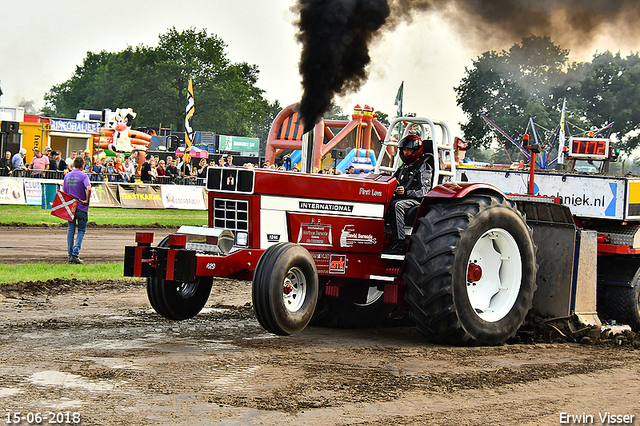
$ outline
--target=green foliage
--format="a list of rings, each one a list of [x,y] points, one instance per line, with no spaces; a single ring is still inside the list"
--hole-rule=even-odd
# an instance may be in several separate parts
[[[455,88],[458,103],[470,120],[462,125],[465,138],[481,149],[491,146],[499,137],[513,156],[517,156],[517,149],[485,123],[479,114],[485,114],[508,134],[516,139],[526,131],[530,117],[540,126],[552,130],[559,124],[563,99],[567,99],[567,121],[583,129],[602,126],[612,121],[616,123],[613,129],[621,141],[618,146],[628,153],[640,144],[640,96],[636,95],[640,88],[640,57],[637,52],[624,58],[619,54],[608,52],[595,54],[591,63],[568,63],[569,51],[557,46],[547,37],[530,36],[515,44],[507,51],[496,52],[492,51],[485,52],[473,62],[473,67],[467,68],[461,84]]]
[[[71,279],[96,281],[107,280],[132,281],[140,281],[143,279],[137,278],[122,278],[124,266],[122,262],[106,263],[94,263],[83,265],[57,264],[53,269],[50,263],[39,262],[37,263],[13,264],[0,264],[0,284],[6,283],[27,282],[39,282],[56,279]]]
[[[350,120],[350,118],[349,114],[345,114],[342,107],[334,102],[332,102],[330,111],[329,111],[324,115],[324,119],[333,120]]]
[[[640,57],[638,53],[633,53],[623,59],[619,52],[615,54],[607,51],[603,53],[595,53],[591,63],[576,64],[568,71],[567,80],[558,93],[566,98],[573,108],[578,108],[581,114],[585,116],[589,122],[600,125],[614,121],[613,131],[617,133],[622,143],[617,146],[629,153],[640,145]]]
[[[207,224],[207,211],[199,211],[164,209],[135,209],[113,208],[91,208],[89,212],[89,221],[101,225],[121,225],[140,226],[159,225],[169,227],[178,227],[185,224],[199,226]],[[5,225],[16,223],[39,226],[44,225],[53,226],[66,224],[66,221],[51,215],[49,209],[43,209],[39,206],[17,205],[0,205],[0,224]]]
[[[480,114],[485,114],[508,134],[514,137],[523,133],[527,126],[529,117],[534,117],[535,122],[546,127],[554,127],[559,120],[558,103],[554,90],[562,79],[568,60],[568,51],[557,46],[547,37],[532,36],[523,39],[521,44],[516,44],[507,51],[498,52],[492,51],[483,53],[473,64],[473,69],[466,68],[466,75],[459,86],[455,88],[458,104],[469,117],[469,122],[462,125],[465,138],[479,148],[492,146],[495,134],[488,129]],[[517,155],[516,151],[509,145],[508,150]]]
[[[255,129],[264,124],[273,106],[264,97],[264,92],[256,86],[259,72],[257,66],[244,63],[231,63],[226,56],[224,42],[215,35],[208,35],[206,30],[198,31],[192,28],[180,32],[173,28],[160,35],[157,47],[139,46],[115,53],[103,51],[99,53],[88,52],[82,65],[78,66],[70,79],[52,88],[45,96],[46,105],[44,111],[46,115],[61,117],[74,117],[79,109],[89,109],[100,110],[104,108],[132,107],[137,113],[135,126],[170,126],[179,131],[184,130],[186,95],[189,79],[193,79],[194,97],[196,104],[193,125],[195,129],[210,130],[223,134],[246,136],[255,136]]]

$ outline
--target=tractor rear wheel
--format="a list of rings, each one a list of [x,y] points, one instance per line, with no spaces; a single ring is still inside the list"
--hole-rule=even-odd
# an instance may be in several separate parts
[[[206,303],[210,294],[212,286],[212,277],[201,278],[199,281],[191,283],[184,283],[151,277],[147,279],[147,292],[149,300],[152,306],[157,313],[166,318],[172,320],[182,320],[192,318],[200,312]]]
[[[431,341],[459,345],[495,345],[503,343],[517,332],[531,307],[536,286],[536,250],[531,230],[514,204],[498,194],[479,194],[444,203],[433,205],[425,217],[420,218],[417,230],[412,234],[404,279],[407,284],[406,300],[410,306],[410,317],[416,322],[418,330]]]
[[[619,323],[628,325],[636,332],[640,332],[640,280],[637,274],[632,287],[626,287],[610,286],[606,289],[605,300],[606,311],[609,318],[614,319]]]
[[[309,252],[302,246],[288,242],[284,242],[269,247],[259,259],[254,275],[252,291],[252,300],[257,319],[262,326],[270,332],[279,335],[288,335],[297,333],[303,330],[311,319],[317,303],[319,287],[319,281],[315,263]]]

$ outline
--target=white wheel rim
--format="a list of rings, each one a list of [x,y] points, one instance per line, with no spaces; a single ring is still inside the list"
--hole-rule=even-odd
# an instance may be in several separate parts
[[[517,243],[510,233],[500,228],[494,228],[484,233],[475,244],[471,252],[467,265],[466,274],[466,287],[469,301],[475,313],[483,320],[489,322],[495,322],[504,318],[514,306],[520,290],[522,274],[522,259]]]
[[[297,312],[303,305],[306,297],[307,287],[306,278],[302,270],[297,267],[292,267],[287,273],[283,282],[283,299],[286,309],[291,312]]]
[[[353,303],[355,304],[353,305],[365,307],[363,306],[368,306],[378,301],[384,294],[384,292],[377,289],[377,287],[373,286],[368,288],[368,290],[366,302],[362,303]]]

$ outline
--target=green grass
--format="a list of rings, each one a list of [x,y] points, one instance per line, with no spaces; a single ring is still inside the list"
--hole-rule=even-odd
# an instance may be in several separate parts
[[[125,225],[140,226],[159,225],[169,227],[177,227],[184,225],[202,226],[207,224],[207,211],[201,210],[153,209],[98,208],[89,208],[89,222],[94,222],[98,225]],[[65,221],[50,214],[51,209],[43,209],[39,206],[17,205],[0,205],[0,225],[6,225],[19,223],[24,225],[37,226],[45,225],[49,226],[67,224]]]
[[[44,281],[55,279],[73,279],[93,281],[112,280],[139,280],[139,278],[123,278],[123,262],[105,263],[100,263],[85,265],[55,264],[54,265],[42,262],[36,263],[15,264],[11,265],[0,264],[0,284],[13,283],[21,281],[29,282]]]

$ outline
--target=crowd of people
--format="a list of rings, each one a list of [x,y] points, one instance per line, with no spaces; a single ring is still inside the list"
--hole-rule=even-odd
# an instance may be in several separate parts
[[[138,166],[134,155],[124,155],[118,152],[115,157],[108,157],[101,148],[93,154],[88,150],[71,151],[68,158],[62,159],[59,151],[46,147],[42,152],[37,148],[33,148],[33,160],[25,165],[26,149],[22,148],[13,155],[8,150],[0,160],[0,176],[28,177],[54,179],[61,179],[73,169],[73,163],[76,157],[83,159],[84,171],[92,182],[135,183]],[[201,158],[198,164],[192,167],[190,163],[184,163],[181,157],[174,157],[170,155],[163,159],[156,155],[146,154],[144,161],[140,166],[139,174],[141,182],[152,184],[182,184],[205,185],[208,167],[225,167],[234,166],[233,155],[223,155],[209,159]],[[262,164],[244,163],[240,166],[252,168],[261,168],[273,170],[300,172],[299,166],[291,163],[290,157],[285,156],[280,164],[273,164],[267,159]],[[343,172],[334,167],[321,169],[317,173],[334,175],[355,174],[355,169],[352,164]],[[358,174],[363,174],[365,170],[360,170]]]

